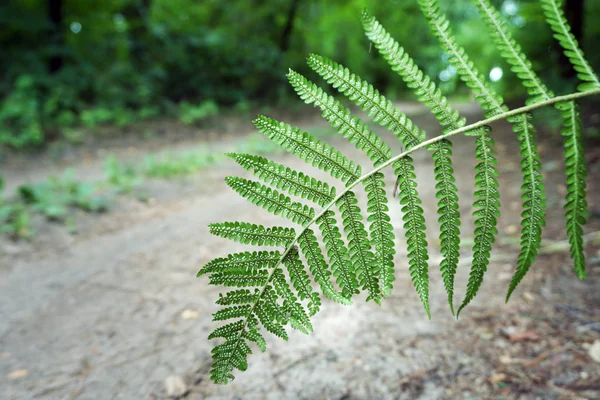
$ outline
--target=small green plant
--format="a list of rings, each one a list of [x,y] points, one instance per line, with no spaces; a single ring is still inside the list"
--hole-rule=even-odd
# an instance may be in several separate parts
[[[402,213],[402,226],[407,245],[407,263],[415,289],[429,317],[429,252],[425,233],[426,223],[411,156],[416,150],[427,149],[433,160],[442,259],[439,268],[448,297],[449,308],[457,317],[475,297],[484,279],[496,234],[500,207],[495,152],[490,123],[506,119],[511,123],[519,141],[522,181],[521,247],[506,298],[507,302],[530,268],[540,248],[542,230],[546,221],[544,188],[531,111],[553,104],[561,114],[567,189],[565,212],[567,232],[575,273],[582,279],[586,277],[583,243],[583,228],[587,214],[586,191],[586,169],[583,156],[581,117],[575,100],[600,93],[600,81],[585,59],[567,23],[559,0],[541,0],[544,16],[581,80],[578,92],[555,96],[538,77],[496,10],[488,0],[474,0],[498,50],[527,89],[529,96],[525,106],[510,111],[452,35],[449,22],[440,11],[436,0],[420,0],[419,4],[430,26],[460,78],[473,92],[485,113],[485,119],[469,125],[449,103],[441,91],[375,18],[365,11],[362,19],[364,30],[373,45],[438,120],[443,130],[441,135],[430,138],[375,88],[340,64],[319,55],[309,55],[308,64],[320,76],[399,140],[405,149],[395,156],[387,143],[338,100],[297,72],[290,71],[287,79],[302,100],[319,108],[324,118],[345,138],[368,156],[372,164],[365,169],[328,144],[307,132],[265,116],[258,117],[254,122],[258,130],[278,145],[311,165],[329,173],[333,179],[330,184],[260,156],[248,154],[229,154],[233,159],[263,182],[237,177],[226,177],[226,183],[235,191],[253,203],[298,225],[296,229],[284,227],[266,227],[245,222],[229,222],[210,224],[210,233],[245,244],[277,246],[277,250],[240,252],[212,260],[199,271],[198,276],[209,275],[210,284],[237,288],[220,295],[217,304],[224,307],[212,315],[215,321],[227,321],[209,335],[209,339],[225,339],[213,349],[211,377],[216,383],[226,383],[233,379],[232,369],[246,370],[251,341],[264,351],[267,345],[260,328],[287,340],[286,326],[307,333],[313,330],[310,317],[319,311],[321,300],[319,291],[313,289],[311,276],[325,297],[341,304],[350,304],[354,295],[364,290],[368,299],[378,303],[392,292],[395,276],[394,272],[395,236],[391,218],[383,170],[392,166]],[[459,258],[461,216],[452,162],[452,136],[463,134],[474,137],[476,158],[474,198],[475,235],[472,246],[473,257],[465,297],[454,312],[454,281]],[[367,211],[361,211],[355,191],[361,188],[367,193]],[[293,201],[284,191],[307,201]]]
[[[4,180],[0,175],[0,230],[3,234],[7,234],[12,237],[18,239],[26,239],[32,236],[34,232],[30,224],[30,214],[23,204],[7,202],[2,196],[4,187]]]
[[[15,87],[8,97],[0,104],[0,145],[5,145],[17,148],[41,144],[44,139],[43,130],[40,122],[39,113],[40,103],[39,105],[38,94],[33,77],[26,75],[22,75],[16,81]]]
[[[105,160],[105,174],[107,182],[111,185],[115,187],[118,193],[129,194],[137,187],[142,184],[143,180],[139,175],[134,166],[130,164],[119,162],[113,154]]]
[[[74,178],[74,172],[68,169],[61,177],[50,177],[47,181],[33,185],[25,185],[18,188],[18,192],[23,202],[28,205],[34,210],[39,212],[51,220],[66,223],[72,227],[75,225],[72,216],[71,208],[77,208],[87,212],[105,212],[108,208],[108,202],[104,197],[95,195],[95,187],[91,184],[78,181]]]
[[[168,178],[176,176],[188,175],[215,164],[217,160],[213,153],[206,149],[180,154],[167,154],[159,156],[153,155],[146,156],[143,169],[146,176],[154,178]]]
[[[206,100],[198,105],[192,104],[186,101],[182,101],[179,105],[179,120],[186,125],[192,125],[203,121],[208,118],[216,116],[219,114],[219,106],[212,100]]]

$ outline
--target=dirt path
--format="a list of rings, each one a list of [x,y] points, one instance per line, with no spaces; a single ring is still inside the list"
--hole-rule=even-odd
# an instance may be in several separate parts
[[[292,332],[288,343],[269,336],[267,352],[249,356],[249,369],[227,387],[212,385],[206,375],[213,343],[205,339],[214,326],[211,320],[220,288],[207,286],[207,279],[193,279],[198,269],[211,259],[244,248],[208,234],[207,223],[225,220],[281,225],[281,220],[255,207],[228,190],[221,180],[229,174],[245,175],[231,162],[184,180],[145,183],[153,201],[146,205],[123,197],[116,210],[101,216],[83,217],[81,235],[69,236],[61,227],[48,227],[51,238],[27,244],[1,243],[5,254],[0,257],[0,398],[10,399],[165,399],[164,379],[171,375],[181,375],[189,387],[188,399],[300,399],[593,398],[600,393],[600,366],[588,356],[588,346],[600,338],[600,288],[597,265],[590,264],[590,280],[578,282],[570,271],[568,255],[561,251],[544,254],[507,307],[503,300],[513,269],[515,250],[510,244],[518,225],[520,176],[514,138],[507,132],[499,132],[497,149],[501,174],[503,217],[499,229],[502,237],[480,294],[458,323],[450,318],[438,269],[436,224],[430,224],[432,321],[428,321],[413,289],[406,266],[403,234],[398,230],[397,278],[393,295],[380,306],[359,300],[346,308],[327,302],[314,320],[315,334],[306,336]],[[455,139],[454,155],[463,216],[471,213],[474,156],[472,138]],[[550,221],[545,238],[559,240],[563,238],[560,202],[562,175],[559,163],[546,171]],[[415,156],[420,191],[428,221],[436,221],[431,155],[422,151]],[[463,295],[469,266],[469,247],[464,248],[455,301]],[[559,149],[542,144],[543,161],[560,161]],[[416,122],[432,135],[439,131],[431,118],[419,117]],[[590,181],[590,204],[598,204],[600,188]],[[598,243],[588,243],[587,252],[589,259],[600,256]],[[294,158],[282,156],[278,159],[297,169],[306,167]],[[472,237],[472,222],[468,216],[462,228],[464,238]],[[333,144],[349,155],[357,152],[337,139]],[[586,229],[590,232],[600,231],[600,222],[594,218]],[[391,206],[392,219],[399,220],[399,207]],[[506,125],[498,124],[498,130],[508,131]],[[392,188],[392,175],[385,175]]]

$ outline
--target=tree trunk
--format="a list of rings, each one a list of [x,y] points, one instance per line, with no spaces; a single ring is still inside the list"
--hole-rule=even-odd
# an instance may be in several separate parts
[[[55,50],[49,61],[49,72],[53,74],[59,71],[63,65],[63,58],[61,53],[64,46],[63,12],[63,0],[48,0],[47,4],[48,6],[47,12],[51,25],[50,39],[52,43],[58,51]]]
[[[281,35],[280,42],[280,49],[282,54],[286,52],[289,48],[290,41],[292,33],[296,15],[300,1],[301,0],[293,0],[288,11],[288,15],[287,20]]]

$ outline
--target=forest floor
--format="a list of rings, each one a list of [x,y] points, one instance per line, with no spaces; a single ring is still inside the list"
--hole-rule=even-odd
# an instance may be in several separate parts
[[[212,384],[207,374],[213,342],[206,337],[215,326],[211,319],[221,287],[208,286],[207,278],[195,279],[195,274],[207,261],[244,248],[208,233],[207,223],[239,220],[278,226],[283,222],[233,193],[222,181],[228,175],[248,176],[232,160],[183,179],[145,181],[146,202],[123,196],[107,214],[78,216],[79,233],[71,236],[63,226],[37,220],[38,235],[29,241],[0,240],[0,399],[166,399],[165,382],[184,384],[187,399],[600,399],[600,217],[600,180],[589,179],[589,203],[595,211],[586,227],[589,280],[577,281],[571,266],[562,215],[564,184],[560,143],[541,135],[540,147],[547,187],[548,220],[543,247],[536,263],[507,306],[503,303],[518,251],[521,178],[516,138],[506,123],[496,123],[495,130],[502,208],[497,244],[481,292],[456,322],[450,315],[438,268],[440,258],[431,155],[424,151],[414,154],[418,181],[429,229],[432,320],[428,320],[409,279],[403,235],[397,223],[396,279],[393,294],[379,306],[358,299],[348,308],[326,301],[314,319],[315,333],[309,336],[291,331],[289,343],[269,336],[267,352],[250,355],[248,372],[237,372],[235,381],[226,387]],[[93,178],[101,174],[102,153],[109,150],[121,158],[135,158],[151,149],[180,150],[207,144],[219,152],[233,149],[252,127],[240,124],[235,135],[203,129],[191,135],[166,135],[143,141],[126,138],[111,141],[102,152],[95,143],[56,157],[45,155],[9,157],[2,171],[10,186],[33,181],[71,165],[81,176]],[[454,302],[461,300],[466,285],[473,232],[472,217],[474,154],[473,138],[457,137],[454,141],[454,161],[464,220],[461,229],[464,240]],[[411,104],[415,122],[431,136],[440,133],[435,121]],[[275,159],[299,170],[307,167],[290,155],[274,155]],[[358,152],[336,137],[328,140],[347,155]],[[314,115],[297,124],[306,129],[324,126]],[[463,105],[462,110],[471,122],[481,116],[471,105]],[[401,218],[388,193],[393,221]],[[600,164],[591,164],[590,176],[599,176]],[[393,188],[393,176],[388,172],[385,177]],[[400,148],[387,136],[396,153]]]

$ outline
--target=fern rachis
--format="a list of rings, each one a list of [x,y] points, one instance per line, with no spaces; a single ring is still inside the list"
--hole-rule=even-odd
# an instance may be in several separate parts
[[[262,157],[244,154],[229,155],[263,182],[235,177],[226,178],[227,183],[243,197],[272,213],[289,219],[299,227],[266,227],[246,222],[211,223],[211,233],[245,244],[281,247],[275,250],[236,253],[209,262],[197,275],[208,275],[211,283],[235,288],[219,296],[217,304],[224,307],[214,314],[215,321],[224,321],[209,337],[224,339],[213,351],[212,379],[220,384],[233,380],[232,369],[246,370],[250,341],[265,352],[266,344],[261,328],[287,341],[287,325],[307,334],[313,330],[310,317],[319,311],[321,304],[320,294],[341,304],[350,304],[354,295],[366,290],[368,300],[379,302],[391,292],[394,279],[394,225],[403,225],[408,249],[408,266],[413,283],[428,315],[430,311],[428,291],[429,282],[428,249],[425,233],[425,222],[411,156],[417,150],[426,149],[432,152],[439,219],[442,260],[440,267],[450,306],[453,313],[454,277],[457,265],[460,216],[449,138],[462,133],[476,137],[476,182],[474,255],[466,295],[457,314],[476,296],[489,263],[499,212],[497,172],[490,123],[508,118],[518,137],[522,161],[523,199],[521,249],[507,299],[528,271],[538,251],[545,219],[541,168],[530,112],[538,108],[554,104],[562,113],[567,179],[566,217],[572,256],[578,277],[585,278],[582,232],[586,214],[585,171],[581,141],[581,122],[576,103],[577,99],[600,93],[598,80],[573,39],[555,0],[542,0],[546,16],[584,82],[577,93],[556,96],[545,87],[516,43],[506,31],[497,13],[486,0],[474,0],[480,8],[499,47],[531,95],[526,106],[510,110],[490,87],[451,35],[449,24],[433,0],[420,0],[421,6],[433,30],[461,76],[486,111],[485,119],[470,125],[452,108],[436,86],[372,16],[363,15],[363,23],[368,36],[406,83],[431,110],[443,127],[443,133],[430,139],[388,100],[369,84],[342,66],[321,56],[311,55],[308,64],[327,81],[398,138],[406,149],[394,157],[388,145],[339,101],[299,74],[291,71],[287,78],[302,99],[320,108],[324,116],[341,135],[367,154],[374,166],[366,171],[343,153],[300,129],[266,117],[260,117],[254,122],[260,131],[289,152],[311,165],[329,173],[335,182],[322,181]],[[390,219],[383,170],[392,166],[398,184],[402,222]],[[359,199],[359,190],[366,192],[367,210],[362,212]],[[310,201],[321,208],[315,209],[304,202]]]

